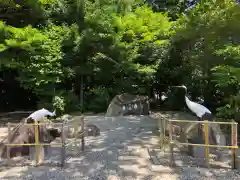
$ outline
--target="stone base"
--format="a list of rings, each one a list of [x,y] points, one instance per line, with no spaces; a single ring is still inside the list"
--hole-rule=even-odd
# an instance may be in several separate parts
[[[193,157],[196,158],[205,158],[205,147],[189,146],[188,147],[188,154]],[[196,137],[192,139],[188,139],[189,144],[190,143],[197,144],[204,144],[204,139],[200,136],[198,137]]]

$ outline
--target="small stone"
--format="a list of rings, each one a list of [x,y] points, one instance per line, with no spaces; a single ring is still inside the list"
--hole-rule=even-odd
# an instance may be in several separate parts
[[[199,172],[200,175],[203,176],[209,177],[213,175],[213,173],[208,170],[202,169],[200,169]]]

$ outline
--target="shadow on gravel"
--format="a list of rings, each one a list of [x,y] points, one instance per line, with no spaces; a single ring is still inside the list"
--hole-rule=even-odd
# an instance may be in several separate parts
[[[67,160],[64,168],[46,166],[34,167],[17,167],[5,172],[1,178],[1,171],[0,174],[0,180],[41,179],[61,180],[70,179],[107,180],[113,180],[117,179],[121,180],[130,179],[146,180],[169,179],[173,180],[175,179],[184,180],[197,178],[198,180],[205,179],[207,175],[201,172],[206,170],[199,170],[194,167],[187,167],[190,162],[182,161],[184,169],[178,168],[169,168],[169,155],[160,151],[159,146],[158,138],[153,136],[152,130],[156,127],[156,121],[146,117],[133,117],[105,118],[102,116],[88,116],[86,118],[88,123],[96,124],[101,130],[101,135],[97,137],[86,137],[86,148],[84,152],[80,152],[78,155],[74,154],[73,147],[69,147],[67,150]],[[223,171],[220,173],[214,173],[214,170],[210,176],[214,175],[219,177],[223,175],[227,177],[231,178],[231,172]],[[52,158],[60,159],[60,154],[52,152]],[[175,161],[179,160],[176,156]],[[213,178],[217,180],[222,178]]]

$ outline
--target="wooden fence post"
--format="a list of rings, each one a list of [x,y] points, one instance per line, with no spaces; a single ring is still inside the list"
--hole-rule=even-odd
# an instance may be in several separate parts
[[[39,122],[35,121],[34,126],[35,141],[35,161],[36,165],[35,163],[36,167],[39,163],[39,136],[38,127],[38,123]]]
[[[173,161],[174,161],[173,155],[174,157],[173,150],[173,144],[172,140],[173,142],[173,137],[171,136],[173,136],[172,132],[173,130],[172,123],[173,122],[169,121],[169,141],[170,155],[170,166],[172,167],[174,163]]]
[[[163,125],[162,116],[159,121],[158,119],[158,131],[160,131],[160,149],[163,149],[164,144],[163,133],[163,128],[164,130]]]
[[[81,143],[82,147],[81,150],[84,151],[85,147],[85,132],[84,127],[85,125],[84,120],[84,116],[81,116],[81,134],[82,132]]]
[[[233,145],[232,150],[232,168],[234,169],[238,168],[236,166],[236,157],[237,159],[236,152],[236,147],[238,146],[237,141],[237,130],[238,126],[237,128],[238,124],[237,123],[233,121],[233,124],[231,126],[232,132],[231,134],[232,138],[231,136],[232,143],[232,147]]]
[[[61,154],[61,167],[64,167],[65,163],[65,154],[66,156],[65,149],[65,138],[64,127],[64,123],[62,123],[62,128],[61,126],[62,131],[61,136],[62,143]]]
[[[163,134],[164,144],[166,140],[166,133],[167,121],[164,117],[163,119]],[[165,145],[163,149],[164,151],[165,153]]]
[[[206,165],[209,169],[209,145],[208,147],[209,143],[209,124],[207,120],[205,121],[204,122],[204,130],[205,144],[206,145],[205,148],[205,155],[206,161]]]
[[[76,155],[78,153],[77,140],[78,132],[77,131],[79,123],[78,124],[78,119],[76,118],[74,118],[74,143]]]
[[[8,142],[7,149],[7,165],[10,165],[10,146],[9,148],[10,141],[10,139],[11,135],[10,137],[11,129],[9,121],[7,124],[8,126],[8,133],[7,144]]]

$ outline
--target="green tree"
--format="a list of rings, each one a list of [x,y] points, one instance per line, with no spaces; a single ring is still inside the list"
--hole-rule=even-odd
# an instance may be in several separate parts
[[[237,23],[240,16],[240,8],[234,1],[228,0],[224,1],[204,1],[200,3],[188,13],[188,16],[184,16],[178,20],[177,25],[176,32],[173,38],[173,46],[179,51],[171,54],[172,58],[177,55],[183,61],[181,62],[183,72],[187,68],[191,76],[187,79],[183,80],[183,82],[194,82],[196,79],[199,83],[198,87],[203,87],[198,90],[204,89],[199,93],[204,96],[206,103],[213,108],[223,104],[226,98],[231,100],[230,96],[234,96],[238,92],[239,82],[237,79],[239,71],[238,68],[239,61],[238,56],[239,37],[238,32],[240,27]],[[230,71],[234,73],[229,76]],[[222,88],[228,86],[227,90]],[[176,61],[174,58],[169,61]],[[226,78],[230,78],[227,81]]]

